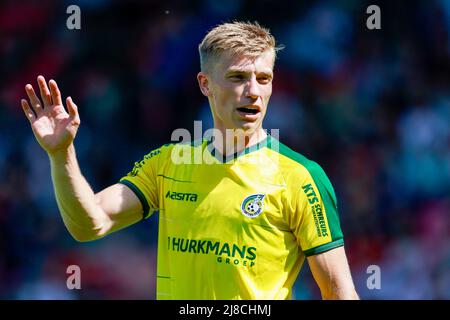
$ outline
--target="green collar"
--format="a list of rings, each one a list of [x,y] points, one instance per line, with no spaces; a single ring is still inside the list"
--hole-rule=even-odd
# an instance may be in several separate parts
[[[272,137],[268,134],[267,133],[267,137],[263,140],[251,146],[245,148],[239,152],[235,152],[235,153],[226,157],[219,152],[213,145],[213,140],[211,139],[207,141],[207,143],[206,147],[212,156],[222,163],[227,163],[238,158],[242,156],[258,150],[262,148],[266,147],[270,149],[272,142]]]

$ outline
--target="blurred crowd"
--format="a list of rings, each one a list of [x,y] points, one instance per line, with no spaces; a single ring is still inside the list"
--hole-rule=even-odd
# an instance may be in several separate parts
[[[185,2],[85,0],[81,1],[1,1],[0,6],[0,190],[0,299],[155,299],[157,231],[158,214],[129,228],[92,243],[76,243],[64,228],[53,194],[48,157],[40,148],[20,107],[26,83],[36,84],[37,74],[56,80],[64,96],[71,96],[79,108],[82,123],[75,142],[82,171],[94,190],[98,191],[116,182],[132,168],[133,164],[151,150],[170,141],[172,131],[177,128],[193,129],[193,120],[202,120],[204,130],[213,124],[207,101],[199,91],[196,78],[199,67],[197,45],[209,29],[222,21],[255,20],[269,28],[285,49],[280,51],[275,69],[274,89],[265,123],[266,128],[278,128],[283,143],[322,165],[335,188],[348,257],[357,290],[363,299],[450,299],[450,0],[378,2],[381,9],[381,30],[369,30],[366,25],[368,1],[225,1],[203,0]],[[320,294],[305,262],[294,291],[295,299],[319,299]],[[66,29],[66,7],[77,3],[81,9],[81,30]],[[67,290],[68,265],[78,265],[81,269],[81,290]],[[369,289],[367,285],[370,265],[380,266],[381,288]]]

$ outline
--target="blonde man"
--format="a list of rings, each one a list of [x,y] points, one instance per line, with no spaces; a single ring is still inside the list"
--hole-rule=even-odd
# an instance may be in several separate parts
[[[89,241],[97,239],[149,217],[154,211],[159,210],[158,266],[157,271],[157,299],[292,299],[292,287],[306,257],[324,299],[352,299],[357,298],[345,253],[337,210],[335,193],[330,182],[320,166],[286,147],[264,131],[262,125],[272,91],[273,71],[277,49],[275,40],[268,30],[255,23],[232,22],[219,25],[210,31],[199,46],[201,69],[197,76],[200,90],[208,99],[212,112],[215,130],[212,138],[185,145],[183,149],[203,155],[201,161],[176,163],[173,159],[174,151],[179,144],[166,145],[149,153],[119,182],[97,193],[93,191],[83,176],[78,165],[73,142],[80,123],[77,107],[69,96],[66,100],[68,113],[63,105],[61,94],[55,81],[46,82],[42,76],[38,77],[41,99],[38,98],[30,84],[25,85],[29,101],[22,99],[22,106],[38,142],[49,155],[56,198],[64,223],[71,234],[77,241]]]

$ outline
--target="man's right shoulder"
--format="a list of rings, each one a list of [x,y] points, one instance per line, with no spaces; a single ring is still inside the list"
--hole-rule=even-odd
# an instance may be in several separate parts
[[[191,153],[195,148],[201,148],[206,145],[204,140],[196,140],[194,141],[184,142],[168,143],[163,145],[158,148],[152,150],[143,157],[142,161],[145,162],[151,159],[156,158],[160,161],[172,160],[172,153],[174,152],[177,154],[181,152],[181,150],[186,151],[186,148],[190,149]]]
[[[156,156],[163,155],[165,154],[172,149],[175,144],[171,143],[167,143],[157,148],[152,150],[144,156],[144,160],[148,160]]]

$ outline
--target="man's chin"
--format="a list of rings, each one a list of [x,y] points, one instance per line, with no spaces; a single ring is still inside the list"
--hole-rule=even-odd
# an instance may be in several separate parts
[[[239,136],[237,135],[242,135],[249,136],[253,134],[261,129],[261,126],[260,126],[255,123],[251,123],[247,122],[242,124],[241,125],[231,129],[227,129],[232,132],[233,132],[234,135]]]

